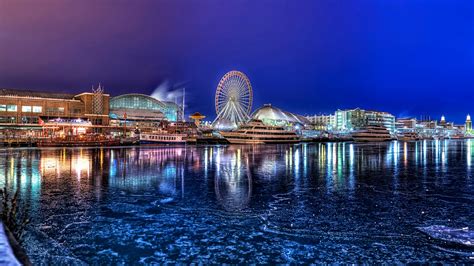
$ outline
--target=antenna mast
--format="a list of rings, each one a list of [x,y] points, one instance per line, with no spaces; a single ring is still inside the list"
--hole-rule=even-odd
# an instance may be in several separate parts
[[[182,120],[184,123],[185,119],[185,89],[183,86],[183,90],[182,105]]]

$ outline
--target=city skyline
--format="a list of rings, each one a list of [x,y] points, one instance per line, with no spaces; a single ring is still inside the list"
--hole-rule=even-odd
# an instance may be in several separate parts
[[[398,117],[411,117],[430,116],[438,121],[443,113],[450,122],[463,123],[467,114],[472,113],[471,104],[474,99],[470,92],[474,84],[473,44],[474,39],[472,3],[467,1],[452,3],[439,0],[428,5],[420,2],[382,3],[371,1],[341,6],[335,3],[302,1],[297,3],[284,1],[255,3],[244,1],[232,3],[185,1],[178,3],[154,1],[143,1],[133,7],[121,2],[88,2],[67,4],[51,0],[47,6],[28,1],[0,2],[0,59],[0,87],[49,91],[80,92],[101,81],[109,94],[116,95],[131,91],[150,95],[161,84],[167,80],[171,84],[185,84],[189,112],[198,111],[210,117],[215,116],[213,100],[218,81],[227,72],[234,69],[247,73],[254,89],[254,109],[266,103],[302,114],[331,113],[338,109],[362,108],[387,111]]]

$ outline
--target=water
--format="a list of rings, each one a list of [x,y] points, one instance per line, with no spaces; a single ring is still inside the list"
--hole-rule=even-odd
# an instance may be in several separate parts
[[[235,146],[142,147],[90,149],[4,149],[0,151],[0,175],[6,177],[0,181],[11,189],[19,188],[22,200],[28,203],[33,221],[26,236],[25,247],[33,262],[39,264],[145,264],[170,262],[237,263],[319,263],[342,262],[348,263],[375,262],[399,263],[420,262],[474,262],[474,247],[431,236],[418,228],[432,228],[436,225],[452,228],[474,228],[474,140],[449,141],[392,142],[377,144],[326,143],[289,145]]]

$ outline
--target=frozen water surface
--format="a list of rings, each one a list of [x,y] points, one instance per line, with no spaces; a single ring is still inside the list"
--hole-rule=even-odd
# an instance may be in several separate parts
[[[4,149],[0,151],[0,172],[9,189],[20,189],[22,199],[29,204],[33,221],[26,237],[26,249],[33,262],[39,264],[147,264],[171,262],[234,263],[329,263],[333,262],[356,263],[464,262],[473,264],[474,248],[466,241],[472,241],[472,232],[459,232],[455,229],[474,228],[474,178],[473,174],[474,140],[456,141],[393,142],[376,144],[360,144],[342,143],[252,146],[183,146],[74,149]],[[445,228],[454,230],[447,240]]]

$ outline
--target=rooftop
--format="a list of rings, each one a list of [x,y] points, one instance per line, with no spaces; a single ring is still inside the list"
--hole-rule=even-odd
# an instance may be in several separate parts
[[[0,96],[11,96],[26,97],[43,98],[64,99],[73,99],[75,95],[75,94],[64,93],[50,92],[45,92],[29,90],[11,89],[7,89],[3,88],[5,89],[0,89]]]

